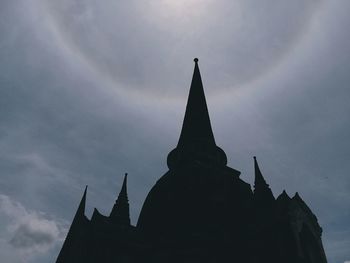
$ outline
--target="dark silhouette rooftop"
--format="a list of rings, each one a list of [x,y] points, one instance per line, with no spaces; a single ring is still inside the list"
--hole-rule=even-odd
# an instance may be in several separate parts
[[[167,161],[169,169],[155,184],[148,194],[143,206],[136,226],[131,225],[127,192],[127,175],[125,175],[121,190],[109,216],[102,215],[96,208],[90,220],[85,216],[86,188],[63,246],[57,259],[58,263],[97,263],[121,262],[126,263],[157,262],[199,262],[203,263],[224,262],[269,263],[327,263],[321,240],[322,230],[311,210],[297,193],[291,199],[285,191],[275,198],[259,167],[256,157],[254,157],[255,176],[254,189],[240,178],[240,172],[228,166],[225,152],[216,145],[211,125],[198,63],[198,59],[194,59],[195,66],[182,128],[177,146],[169,153]]]

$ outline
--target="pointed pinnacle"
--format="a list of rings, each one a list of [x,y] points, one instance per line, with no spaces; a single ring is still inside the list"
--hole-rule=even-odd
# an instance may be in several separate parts
[[[187,103],[185,115],[178,145],[179,146],[183,146],[191,142],[200,140],[205,142],[211,145],[216,145],[210,121],[206,100],[204,91],[200,72],[198,64],[198,58],[194,58],[195,65],[192,80]]]
[[[265,180],[262,174],[257,161],[256,156],[252,157],[254,158],[255,177],[254,187],[255,185],[255,187],[260,186],[268,186],[268,185]]]
[[[293,198],[297,199],[301,199],[301,198],[298,192],[296,192]]]
[[[286,191],[284,189],[281,195],[282,196],[287,198],[290,199],[290,198]]]
[[[80,217],[85,215],[86,198],[87,194],[87,190],[88,186],[86,185],[82,198],[79,205],[76,213],[75,218]]]
[[[127,190],[127,172],[124,177],[123,184],[117,199],[114,205],[110,214],[110,217],[113,218],[114,222],[122,223],[123,224],[130,225],[129,205],[128,201]]]
[[[122,187],[120,192],[118,196],[118,200],[121,197],[125,198],[126,197],[127,199],[127,175],[129,174],[125,173],[125,175],[123,181]]]

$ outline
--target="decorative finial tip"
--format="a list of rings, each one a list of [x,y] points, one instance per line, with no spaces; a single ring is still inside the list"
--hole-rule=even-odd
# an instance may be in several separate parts
[[[197,63],[198,63],[198,58],[194,58],[194,62]]]
[[[254,156],[253,157],[256,161],[256,156]]]

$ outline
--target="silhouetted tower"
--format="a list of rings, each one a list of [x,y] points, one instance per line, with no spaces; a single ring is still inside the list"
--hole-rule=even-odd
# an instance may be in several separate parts
[[[128,201],[127,190],[127,172],[124,177],[124,178],[121,190],[116,201],[110,214],[110,219],[111,217],[112,222],[116,223],[120,225],[130,225],[129,203]]]
[[[194,58],[195,65],[187,103],[184,119],[180,136],[177,146],[174,150],[169,153],[167,161],[169,169],[171,169],[183,164],[198,161],[206,162],[209,164],[216,164],[225,166],[227,162],[227,157],[223,150],[216,145],[212,130],[206,101],[200,72],[197,58]]]
[[[240,172],[227,166],[227,158],[225,152],[216,145],[212,130],[197,59],[195,59],[195,65],[181,132],[177,146],[169,154],[167,160],[169,171],[160,178],[148,194],[141,211],[137,226],[153,242],[161,244],[169,249],[175,244],[182,253],[190,253],[190,247],[196,246],[200,251],[195,260],[203,262],[210,260],[223,260],[224,252],[217,252],[229,244],[233,247],[231,253],[236,253],[237,257],[245,251],[246,236],[242,234],[249,226],[251,215],[250,207],[252,199],[252,194],[250,186],[239,178]],[[169,254],[165,261],[172,259]]]

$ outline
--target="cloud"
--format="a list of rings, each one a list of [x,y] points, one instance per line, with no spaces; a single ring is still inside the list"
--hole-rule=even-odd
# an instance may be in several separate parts
[[[4,250],[11,250],[13,255],[18,257],[18,260],[24,260],[29,258],[33,260],[42,254],[44,254],[54,247],[58,244],[61,244],[67,232],[67,223],[62,220],[58,221],[51,218],[46,214],[39,212],[27,209],[20,203],[13,200],[8,196],[4,195],[0,195],[0,211],[1,225],[0,229],[2,234],[0,242],[6,244],[6,246],[0,248],[0,253],[10,254]]]
[[[31,249],[35,247],[43,247],[50,246],[55,241],[58,236],[58,229],[55,223],[51,221],[43,220],[38,221],[33,221],[22,224],[15,230],[14,237],[10,240],[10,244],[16,248],[23,249]]]

